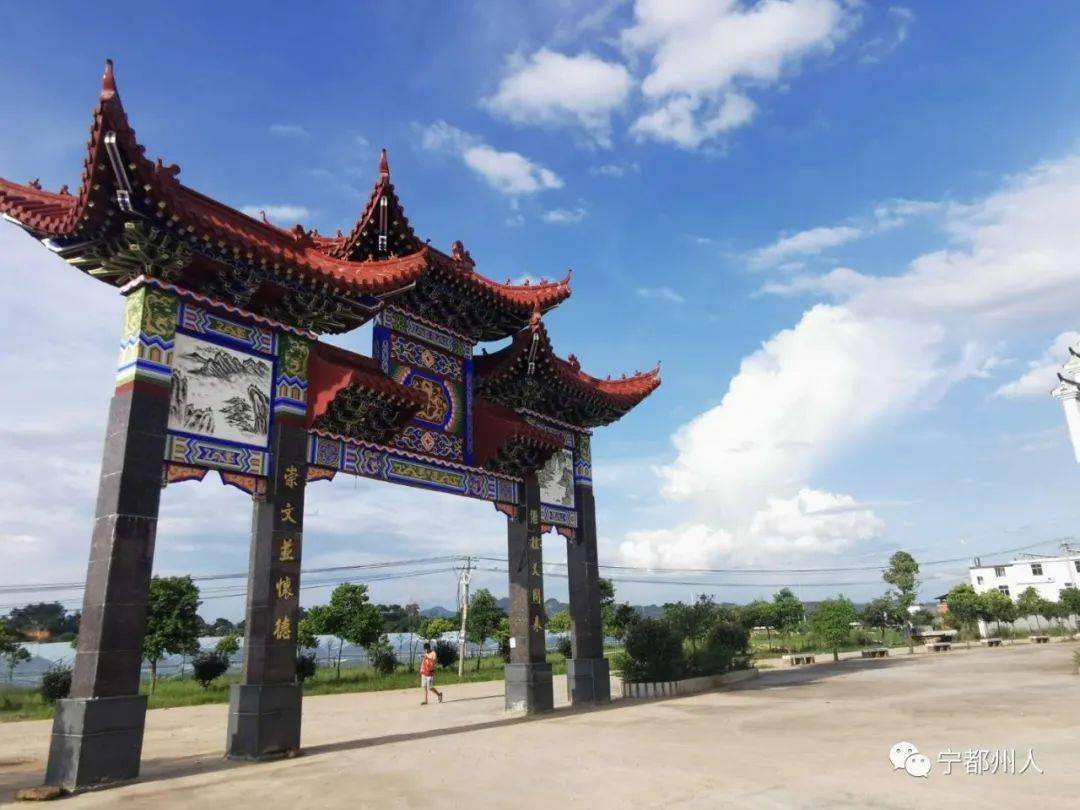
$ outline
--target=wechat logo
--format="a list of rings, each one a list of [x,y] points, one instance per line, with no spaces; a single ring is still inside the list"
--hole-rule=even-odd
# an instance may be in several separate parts
[[[919,753],[917,747],[910,742],[902,741],[892,745],[889,754],[889,758],[894,770],[904,770],[911,776],[924,778],[928,776],[932,768],[930,759],[924,755]]]

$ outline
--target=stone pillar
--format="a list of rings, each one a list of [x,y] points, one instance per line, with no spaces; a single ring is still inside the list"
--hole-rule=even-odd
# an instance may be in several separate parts
[[[125,304],[125,324],[116,390],[110,404],[80,628],[70,697],[56,704],[45,782],[71,791],[138,777],[147,697],[138,695],[150,580],[162,481],[169,403],[169,389],[177,304],[171,296],[143,287],[130,293]]]
[[[554,708],[551,664],[546,661],[545,631],[539,485],[535,472],[525,479],[523,503],[516,516],[508,520],[508,551],[511,661],[505,667],[505,706],[508,711],[531,713],[549,712]]]
[[[271,437],[272,474],[267,481],[265,499],[254,501],[245,627],[242,681],[231,687],[226,753],[231,758],[262,759],[277,757],[300,749],[302,686],[296,681],[296,642],[306,470],[307,433],[297,421],[276,416]]]
[[[571,625],[572,657],[567,663],[567,687],[572,705],[595,705],[610,702],[610,665],[603,655],[603,629],[600,598],[595,505],[591,479],[591,468],[588,435],[577,436],[575,452],[575,499],[578,521],[575,537],[567,540],[567,555]]]

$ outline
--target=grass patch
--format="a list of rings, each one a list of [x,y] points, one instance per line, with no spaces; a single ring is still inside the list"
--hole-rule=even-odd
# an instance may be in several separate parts
[[[368,667],[343,668],[340,680],[335,679],[333,666],[320,665],[315,676],[304,683],[305,696],[419,688],[419,675],[417,671],[410,672],[401,667],[391,674],[379,675]],[[231,684],[239,682],[239,674],[223,676],[205,689],[190,677],[159,679],[154,695],[149,696],[148,708],[157,709],[210,704],[228,703]],[[52,718],[53,707],[45,702],[36,689],[0,688],[0,722],[5,722]],[[456,665],[450,670],[438,670],[435,683],[440,687],[463,683],[498,681],[504,678],[504,663],[498,656],[481,658],[479,670],[475,659],[466,660],[463,677],[458,677]],[[551,652],[546,656],[554,674],[565,674],[566,660],[559,653]],[[139,693],[149,695],[149,681],[142,681]]]

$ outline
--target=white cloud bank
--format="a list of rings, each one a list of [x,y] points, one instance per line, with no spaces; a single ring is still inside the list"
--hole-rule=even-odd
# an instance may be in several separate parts
[[[607,62],[589,53],[569,56],[544,48],[526,58],[516,54],[510,59],[508,73],[501,81],[495,93],[483,102],[484,106],[496,115],[518,123],[549,125],[573,124],[582,128],[597,145],[610,146],[611,114],[625,103],[632,89],[632,79],[628,70],[621,64]]]
[[[446,153],[459,157],[467,167],[477,174],[494,189],[509,196],[519,196],[563,187],[563,180],[552,171],[516,152],[496,150],[477,137],[454,127],[443,121],[437,121],[421,130],[421,146],[427,150]]]
[[[757,107],[746,95],[746,88],[772,85],[797,70],[802,60],[813,54],[830,52],[847,34],[856,20],[853,12],[836,0],[768,0],[748,7],[734,0],[703,0],[675,3],[664,0],[637,0],[634,25],[621,33],[622,44],[629,53],[647,56],[651,66],[640,87],[654,109],[640,116],[631,129],[639,138],[671,143],[692,150],[726,131],[749,123]]]
[[[847,270],[799,279],[801,291],[821,294],[833,300],[810,307],[792,328],[781,331],[744,360],[720,403],[686,424],[673,436],[677,457],[661,470],[664,496],[683,503],[694,518],[665,534],[668,550],[641,533],[628,537],[621,554],[640,563],[672,559],[686,549],[685,563],[700,559],[699,547],[707,548],[710,561],[730,554],[741,560],[757,555],[759,543],[776,551],[839,548],[835,523],[794,533],[769,531],[761,512],[813,488],[807,482],[841,449],[918,409],[933,406],[957,381],[984,374],[994,359],[990,348],[1022,329],[1062,329],[1075,324],[1075,302],[1080,294],[1080,233],[1072,215],[1080,203],[1080,157],[1072,156],[1009,179],[1000,191],[974,204],[946,207],[943,224],[951,240],[947,247],[918,257],[897,276],[874,277]],[[868,519],[845,530],[857,541],[880,531],[880,524]]]
[[[1041,396],[1046,397],[1058,384],[1057,374],[1069,357],[1069,349],[1080,344],[1080,331],[1067,331],[1058,335],[1040,359],[1029,363],[1027,371],[1017,379],[1002,385],[995,392],[996,396],[1012,399]]]

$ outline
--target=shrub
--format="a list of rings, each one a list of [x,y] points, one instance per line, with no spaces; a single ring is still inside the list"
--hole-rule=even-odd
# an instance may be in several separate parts
[[[561,636],[556,642],[556,651],[566,659],[570,659],[572,655],[572,643],[569,636]]]
[[[446,669],[451,667],[458,661],[458,649],[456,645],[448,641],[442,640],[438,640],[435,645],[434,649],[436,654],[437,665],[441,668]]]
[[[698,676],[721,674],[744,665],[748,653],[749,633],[745,628],[733,622],[718,622],[710,628],[706,635],[702,646],[688,657],[688,669],[693,675]]]
[[[43,675],[40,690],[42,696],[46,702],[51,704],[60,699],[67,698],[71,689],[72,669],[62,664],[57,664],[50,667]]]
[[[201,652],[192,657],[193,678],[204,688],[208,688],[211,683],[227,671],[229,666],[229,659],[226,654],[218,652]]]
[[[296,670],[296,677],[298,682],[302,683],[315,675],[317,667],[316,656],[313,652],[309,654],[301,654],[297,657]]]
[[[396,658],[387,638],[384,634],[378,641],[368,647],[367,651],[370,663],[375,672],[380,675],[387,675],[392,673],[396,666],[397,662]]]
[[[630,682],[650,682],[676,680],[682,676],[684,669],[682,641],[668,623],[656,619],[642,618],[627,629],[624,654],[620,658],[624,678]]]

